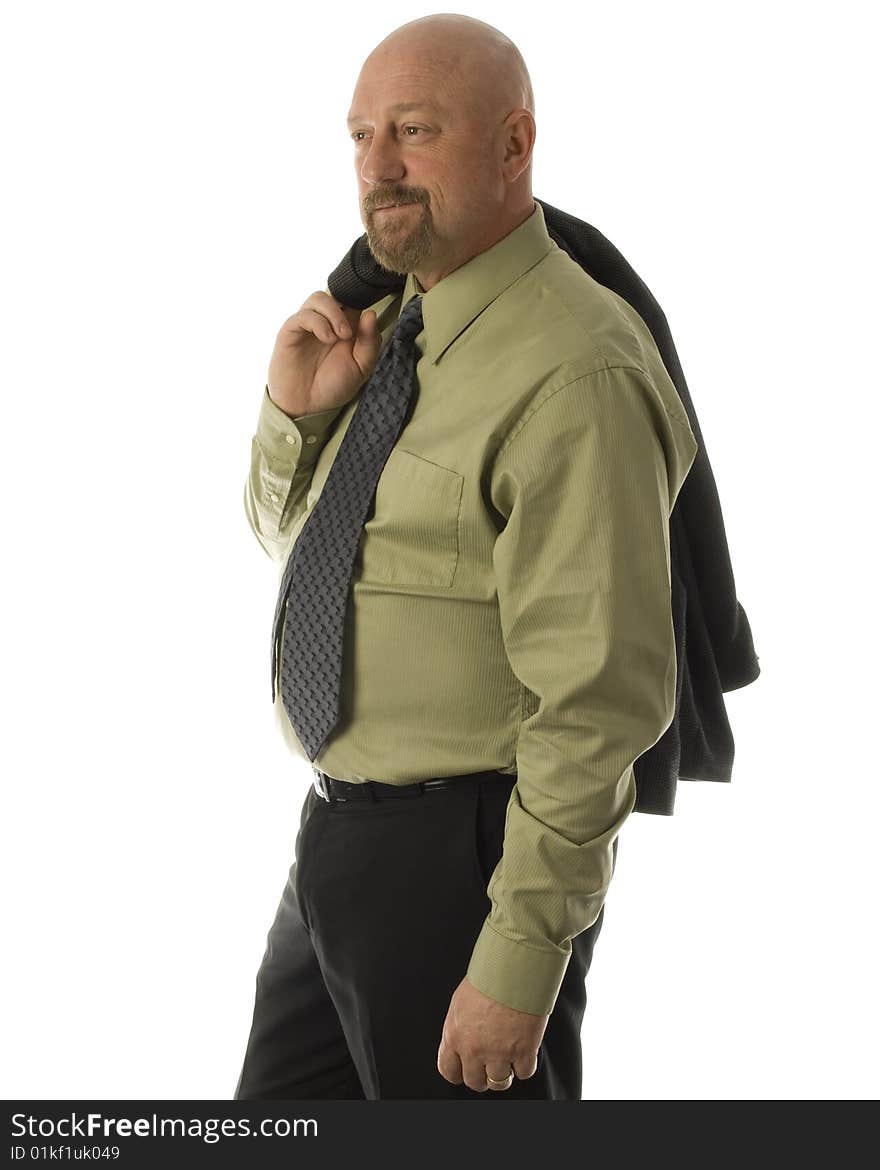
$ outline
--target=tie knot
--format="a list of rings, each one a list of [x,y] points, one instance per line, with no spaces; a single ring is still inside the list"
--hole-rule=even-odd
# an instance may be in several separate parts
[[[419,294],[413,296],[401,312],[395,327],[393,337],[397,340],[408,342],[412,341],[423,329],[422,298]]]

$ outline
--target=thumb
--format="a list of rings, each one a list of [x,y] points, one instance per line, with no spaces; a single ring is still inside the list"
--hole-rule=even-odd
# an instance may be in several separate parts
[[[358,320],[356,336],[352,351],[352,356],[366,377],[371,373],[376,364],[381,346],[381,332],[378,327],[378,318],[375,310],[364,310]]]

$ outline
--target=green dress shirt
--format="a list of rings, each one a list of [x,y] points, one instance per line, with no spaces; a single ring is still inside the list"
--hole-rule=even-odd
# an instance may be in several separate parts
[[[634,761],[660,738],[674,715],[676,665],[671,605],[669,515],[698,449],[687,416],[646,325],[626,301],[594,280],[551,239],[540,204],[521,225],[424,292],[412,273],[403,290],[373,304],[386,345],[401,309],[412,295],[424,295],[414,408],[383,470],[353,569],[353,624],[343,663],[341,716],[314,765],[334,778],[398,783],[492,769],[518,774],[506,812],[503,856],[487,885],[491,909],[476,940],[466,975],[486,995],[520,1010],[544,1015],[552,1011],[571,952],[570,939],[597,920],[611,879],[613,840],[635,804]],[[249,525],[281,575],[293,544],[320,492],[360,396],[344,406],[291,419],[263,391],[244,502]],[[294,755],[309,760],[276,695],[276,723]]]

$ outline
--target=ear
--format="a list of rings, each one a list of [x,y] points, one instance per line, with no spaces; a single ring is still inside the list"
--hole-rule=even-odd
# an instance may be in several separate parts
[[[514,183],[526,169],[531,162],[536,134],[536,122],[531,112],[522,107],[510,112],[504,123],[504,149],[503,165],[508,182]]]

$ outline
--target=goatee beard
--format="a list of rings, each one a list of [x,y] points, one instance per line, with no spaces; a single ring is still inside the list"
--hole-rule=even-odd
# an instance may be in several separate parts
[[[433,227],[430,209],[423,203],[416,223],[407,230],[392,223],[387,228],[377,224],[376,220],[370,216],[366,233],[369,248],[377,263],[388,271],[404,276],[416,270],[430,255],[433,243]]]

